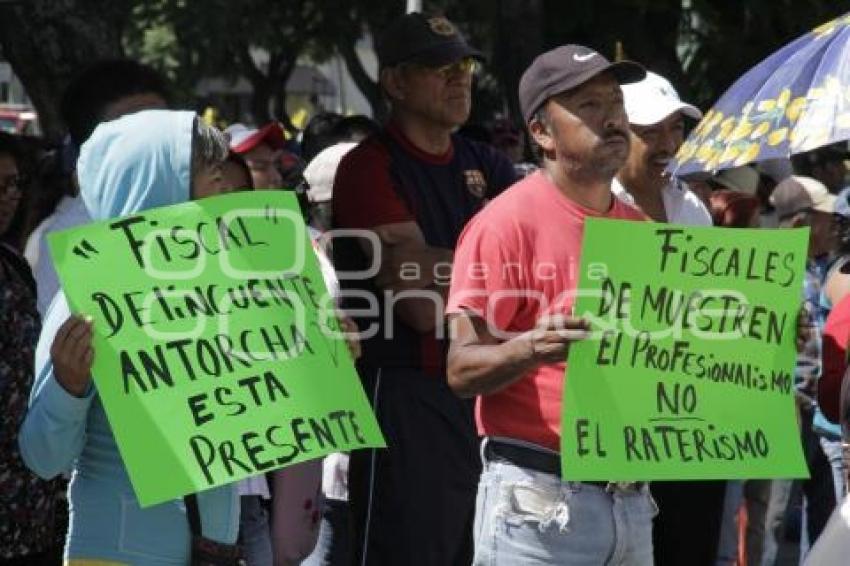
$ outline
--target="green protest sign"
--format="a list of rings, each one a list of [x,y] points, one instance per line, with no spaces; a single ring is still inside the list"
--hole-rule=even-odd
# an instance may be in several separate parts
[[[562,467],[564,479],[630,481],[689,479],[775,478],[805,477],[807,473],[801,450],[793,394],[797,318],[801,302],[808,234],[807,230],[741,230],[590,219],[586,222],[575,313],[590,319],[595,337],[571,346],[562,411]]]
[[[131,216],[95,223],[52,235],[48,241],[71,311],[94,317],[94,380],[138,499],[143,507],[340,450],[384,446],[383,438],[361,386],[342,336],[294,195],[276,190],[231,194],[138,213]]]

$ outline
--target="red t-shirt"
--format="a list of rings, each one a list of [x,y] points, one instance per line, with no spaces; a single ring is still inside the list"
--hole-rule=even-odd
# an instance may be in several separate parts
[[[537,172],[517,183],[495,199],[470,221],[460,238],[455,254],[447,314],[470,311],[483,318],[501,332],[518,334],[533,328],[540,317],[549,314],[570,314],[578,281],[584,222],[586,217],[601,217],[643,221],[645,216],[613,196],[611,209],[603,214],[585,208],[567,198],[542,172]],[[566,363],[558,363],[539,367],[497,393],[477,397],[476,418],[480,435],[519,438],[560,452],[561,403]]]
[[[821,376],[818,382],[818,402],[823,413],[831,422],[839,423],[839,409],[841,388],[847,366],[847,353],[846,348],[850,335],[850,296],[846,296],[831,309],[824,326],[822,344],[822,357],[823,363]]]
[[[414,215],[400,197],[393,187],[394,183],[391,177],[390,168],[391,156],[381,142],[375,137],[371,137],[352,149],[340,162],[334,178],[333,196],[332,203],[335,227],[365,229],[370,229],[382,225],[414,221]],[[441,161],[444,157],[425,154],[421,152],[425,161]],[[396,140],[405,139],[399,134],[392,133]],[[412,145],[405,141],[405,147]]]

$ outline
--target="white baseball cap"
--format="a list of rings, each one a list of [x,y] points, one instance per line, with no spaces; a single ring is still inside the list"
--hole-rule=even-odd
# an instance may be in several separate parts
[[[826,213],[835,213],[837,197],[830,193],[824,184],[810,177],[794,175],[777,184],[769,199],[775,208],[779,219],[785,218],[803,210],[813,210]]]
[[[685,115],[696,120],[702,119],[703,113],[693,105],[682,102],[676,90],[668,80],[653,72],[647,71],[646,76],[643,80],[636,82],[622,85],[625,107],[630,124],[645,126],[657,124],[665,119],[675,112],[680,111]]]
[[[314,157],[304,170],[303,175],[308,184],[307,195],[310,202],[322,202],[331,200],[334,180],[337,168],[342,158],[358,143],[342,142],[331,146],[323,150]]]

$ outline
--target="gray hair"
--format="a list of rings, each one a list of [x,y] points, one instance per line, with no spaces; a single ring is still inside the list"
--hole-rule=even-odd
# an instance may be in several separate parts
[[[229,150],[228,142],[221,131],[214,127],[210,126],[200,119],[196,117],[194,123],[192,145],[192,164],[191,166],[193,174],[209,166],[213,166],[222,163],[226,160]]]

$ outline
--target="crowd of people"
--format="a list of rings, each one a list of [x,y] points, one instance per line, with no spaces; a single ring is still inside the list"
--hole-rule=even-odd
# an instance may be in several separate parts
[[[618,564],[774,566],[804,559],[847,489],[842,430],[850,314],[850,211],[846,144],[831,145],[787,160],[772,160],[682,180],[669,174],[669,166],[701,109],[681,100],[671,82],[633,61],[612,62],[583,45],[563,45],[539,55],[522,74],[517,94],[525,130],[499,118],[488,128],[471,128],[472,81],[481,56],[444,17],[408,13],[384,30],[377,44],[380,85],[391,110],[384,125],[363,116],[316,115],[295,140],[274,123],[255,127],[235,123],[222,132],[188,111],[172,109],[168,83],[154,70],[131,60],[99,61],[79,73],[64,94],[61,110],[69,135],[62,147],[46,150],[5,134],[0,142],[0,565],[111,564],[385,565]],[[340,453],[146,508],[139,507],[91,374],[93,321],[70,311],[45,242],[49,233],[152,208],[239,190],[291,190],[297,194],[328,289],[337,302],[358,372],[388,447]],[[799,291],[804,324],[795,375],[800,438],[811,476],[806,480],[615,482],[560,479],[561,404],[570,344],[589,337],[589,322],[572,314],[585,218],[601,218],[740,228],[810,228],[805,287]],[[543,278],[538,265],[553,266]]]

